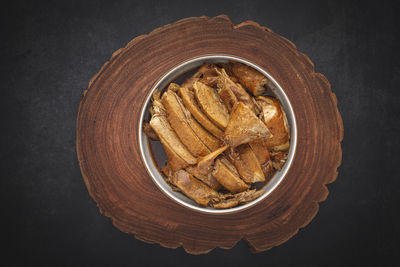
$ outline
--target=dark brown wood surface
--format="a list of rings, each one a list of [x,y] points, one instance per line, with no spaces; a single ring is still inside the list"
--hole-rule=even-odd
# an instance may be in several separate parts
[[[231,248],[241,239],[245,239],[253,251],[263,251],[287,241],[314,218],[318,210],[318,203],[325,200],[328,194],[326,184],[335,181],[341,160],[341,141],[343,137],[343,124],[337,108],[337,98],[331,91],[330,84],[322,74],[315,73],[313,64],[307,56],[299,52],[291,42],[254,22],[248,21],[235,26],[226,15],[213,18],[204,17],[184,19],[157,29],[149,34],[136,37],[124,48],[119,49],[91,80],[82,97],[77,118],[77,152],[83,177],[90,195],[94,199],[103,215],[111,218],[115,227],[144,241],[172,248],[183,246],[187,252],[195,254],[206,253],[216,247]],[[140,109],[145,98],[153,84],[165,73],[173,67],[190,58],[211,53],[228,54],[244,58],[260,66],[272,75],[282,87],[292,103],[298,126],[298,144],[293,163],[284,180],[274,192],[259,204],[242,212],[230,215],[206,215],[189,210],[172,201],[158,189],[146,171],[139,153],[137,131]]]

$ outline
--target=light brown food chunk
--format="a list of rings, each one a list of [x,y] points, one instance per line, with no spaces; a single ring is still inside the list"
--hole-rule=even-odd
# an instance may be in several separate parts
[[[223,131],[220,129],[212,122],[210,120],[203,112],[198,105],[194,95],[194,92],[185,87],[181,87],[179,90],[179,95],[182,99],[185,106],[190,112],[197,121],[206,129],[216,137],[221,140],[222,140],[223,136]]]
[[[260,190],[256,191],[256,189],[252,189],[254,190],[248,190],[238,193],[234,194],[230,194],[220,195],[220,199],[221,199],[218,203],[214,203],[210,204],[215,208],[220,209],[230,208],[238,205],[247,203],[257,198],[266,192],[264,191],[266,190]]]
[[[221,92],[225,96],[229,96],[229,105],[228,109],[230,110],[237,101],[243,102],[245,104],[255,113],[257,112],[255,105],[252,98],[240,84],[233,82],[224,69],[219,70],[215,70],[218,74],[218,86],[219,90],[218,92],[222,100]],[[225,105],[227,104],[224,100]]]
[[[204,63],[197,71],[194,75],[185,81],[181,86],[189,89],[193,89],[193,85],[196,81],[200,81],[205,84],[209,86],[213,86],[216,84],[217,80],[217,74],[215,70],[216,66],[214,64],[208,63]]]
[[[174,92],[177,92],[179,90],[180,86],[178,84],[174,83],[170,83],[167,90]]]
[[[229,145],[233,147],[256,140],[270,137],[270,132],[266,126],[246,105],[241,102],[238,102],[232,111],[230,120],[225,130],[224,137],[224,142]]]
[[[238,101],[237,97],[233,94],[232,90],[228,87],[225,86],[218,89],[218,93],[220,98],[229,112],[231,112],[232,109]]]
[[[206,174],[201,173],[197,167],[198,166],[190,166],[184,169],[186,170],[186,171],[196,178],[200,180],[215,190],[219,190],[221,187],[221,186],[216,179],[212,176],[211,171],[211,170]]]
[[[271,153],[272,164],[273,168],[277,170],[281,170],[281,169],[286,161],[287,159],[288,153],[286,150],[285,152],[281,151],[276,151]]]
[[[214,170],[212,174],[222,186],[232,192],[241,192],[246,190],[250,188],[251,187],[247,184],[240,178],[238,173],[234,166],[226,159],[224,158],[220,158],[215,160]]]
[[[194,178],[194,177],[184,170],[179,170],[172,176],[171,181],[183,192],[189,197],[199,204],[204,206],[208,206],[208,204],[214,199],[218,199],[220,194],[202,182]]]
[[[208,154],[210,151],[207,146],[203,143],[198,135],[199,133],[194,131],[191,125],[191,115],[186,109],[180,101],[177,95],[173,92],[168,90],[163,94],[162,98],[162,102],[166,110],[168,120],[181,141],[188,149],[194,156],[200,156]]]
[[[287,150],[289,147],[289,138],[290,140],[289,128],[287,120],[286,115],[278,100],[272,97],[261,96],[256,98],[262,109],[261,118],[267,126],[272,134],[272,138],[267,139],[267,145],[270,150],[281,151]]]
[[[152,128],[149,123],[148,124],[147,122],[143,124],[143,130],[147,136],[149,138],[154,141],[160,140],[159,139],[157,135]]]
[[[225,151],[228,147],[229,146],[223,146],[207,155],[198,159],[197,168],[199,172],[205,175],[206,174],[211,170],[214,163],[215,158]]]
[[[267,84],[268,80],[265,76],[256,70],[249,66],[241,63],[236,62],[232,62],[231,65],[231,70],[235,76],[239,79],[240,83],[251,93],[255,96],[259,96],[263,94],[266,90],[265,86],[263,85]]]
[[[229,115],[228,111],[224,105],[220,102],[215,93],[214,89],[200,82],[196,81],[194,85],[195,96],[201,108],[208,118],[220,128],[225,129],[228,123],[229,119]]]
[[[264,174],[259,161],[253,151],[248,144],[244,144],[239,146],[235,149],[229,153],[229,157],[234,165],[238,171],[241,177],[245,182],[250,183],[260,182],[265,180]]]
[[[249,141],[249,145],[253,151],[261,165],[261,167],[263,171],[265,177],[268,178],[273,174],[273,169],[272,162],[270,158],[270,154],[268,148],[266,139],[262,139],[250,142]]]
[[[267,141],[267,139],[260,139],[250,142],[249,143],[249,144],[254,153],[257,157],[257,158],[261,165],[269,161],[270,159],[270,154],[268,150]]]
[[[191,117],[189,121],[190,126],[199,138],[206,146],[209,150],[210,151],[216,150],[217,149],[221,146],[222,142],[211,134],[206,130],[192,117]]]
[[[231,199],[225,199],[213,204],[211,204],[212,206],[213,207],[217,209],[225,209],[234,207],[238,205],[240,201],[234,198],[229,198]]]
[[[169,162],[174,170],[178,170],[186,167],[189,165],[196,164],[197,160],[190,152],[182,143],[176,134],[171,127],[166,117],[162,115],[153,115],[149,125],[151,126],[158,136],[164,148]]]
[[[170,164],[168,164],[162,168],[161,169],[161,170],[164,175],[163,177],[165,181],[166,181],[173,191],[177,192],[181,192],[181,191],[178,187],[173,184],[172,180],[172,176],[174,172]]]

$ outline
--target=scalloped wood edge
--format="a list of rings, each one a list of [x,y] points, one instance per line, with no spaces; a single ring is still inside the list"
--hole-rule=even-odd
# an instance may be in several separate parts
[[[253,245],[246,236],[242,237],[253,252],[258,252],[268,250],[285,242],[295,235],[302,228],[309,224],[316,215],[319,209],[319,203],[326,200],[329,193],[326,185],[333,182],[337,179],[338,173],[337,169],[341,165],[342,159],[342,153],[341,144],[344,132],[342,119],[337,106],[338,102],[336,96],[331,90],[331,86],[324,75],[315,72],[314,65],[308,56],[298,51],[295,45],[284,37],[277,35],[283,44],[293,51],[303,64],[308,73],[322,84],[321,86],[329,90],[332,103],[335,105],[336,121],[338,123],[339,137],[337,148],[338,151],[336,163],[332,168],[331,174],[327,176],[320,186],[321,193],[319,198],[313,201],[310,212],[305,220],[294,227],[294,230],[287,234],[280,242],[260,248]],[[172,25],[190,21],[210,21],[219,18],[229,21],[233,31],[248,27],[254,27],[273,34],[272,30],[257,23],[252,21],[246,21],[239,24],[235,25],[227,15],[221,15],[213,18],[204,16],[200,17],[193,17],[182,19],[174,23],[168,24],[154,30],[148,34],[141,35],[135,38],[124,47],[119,49],[112,54],[109,60],[105,62],[98,72],[91,78],[87,88],[82,92],[82,96],[77,115],[78,119],[83,105],[90,94],[90,90],[104,71],[112,65],[125,50],[137,44],[140,40],[153,35]],[[200,254],[207,253],[217,247],[225,249],[229,249],[235,246],[241,239],[236,240],[229,246],[216,246],[203,250],[193,250],[184,246],[181,242],[170,243],[159,240],[155,240],[146,237],[137,231],[129,232],[137,239],[147,243],[156,243],[168,248],[176,248],[183,246],[186,252],[193,254]],[[82,165],[83,159],[78,153],[79,164],[82,171],[82,175],[88,190],[89,195],[94,199],[97,199],[96,194],[92,189],[87,176]],[[96,202],[99,209],[100,213],[107,217],[111,218],[113,225],[120,230],[123,228],[112,216],[109,212],[105,210]],[[77,151],[80,151],[81,144],[77,138]]]

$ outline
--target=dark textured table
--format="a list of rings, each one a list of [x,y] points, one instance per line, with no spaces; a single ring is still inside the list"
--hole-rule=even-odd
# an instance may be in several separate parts
[[[400,6],[393,1],[348,3],[342,0],[329,3],[313,1],[301,4],[293,1],[230,1],[225,3],[201,1],[190,3],[183,1],[108,1],[13,1],[1,9],[2,40],[1,45],[1,119],[1,176],[0,185],[2,224],[3,261],[10,261],[8,266],[38,263],[44,266],[151,266],[155,265],[188,266],[250,266],[254,265],[283,266],[372,266],[391,259],[398,259],[400,236],[400,158],[398,152],[400,148],[400,55],[398,51],[400,25],[398,17]],[[136,36],[147,33],[153,29],[185,17],[206,15],[213,16],[221,14],[228,14],[235,24],[252,19],[295,43],[299,50],[307,54],[315,64],[316,71],[326,75],[339,102],[339,109],[344,121],[343,160],[337,181],[328,186],[330,194],[311,223],[286,243],[267,252],[252,254],[242,240],[231,250],[216,249],[207,255],[197,256],[186,254],[182,248],[174,250],[141,242],[113,227],[109,219],[99,214],[96,205],[89,196],[80,173],[75,148],[75,127],[77,110],[82,91],[86,88],[90,79],[114,51],[124,46]]]

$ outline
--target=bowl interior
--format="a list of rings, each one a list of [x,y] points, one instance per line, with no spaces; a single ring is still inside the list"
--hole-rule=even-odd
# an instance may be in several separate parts
[[[273,192],[282,181],[291,165],[296,148],[297,140],[297,130],[294,112],[289,100],[281,86],[265,71],[253,63],[239,57],[228,55],[206,55],[187,60],[181,63],[172,69],[158,80],[151,89],[145,101],[141,111],[139,125],[139,145],[142,158],[148,172],[158,187],[170,198],[180,204],[186,207],[199,212],[211,214],[228,214],[244,210],[256,204],[264,199]],[[268,78],[272,83],[269,88],[273,95],[279,99],[287,115],[288,122],[290,127],[291,142],[287,160],[282,169],[276,172],[269,182],[259,185],[266,191],[263,195],[249,203],[229,209],[216,209],[209,207],[203,207],[181,193],[173,191],[163,178],[161,173],[160,168],[164,166],[167,158],[163,149],[159,141],[153,141],[149,140],[143,130],[143,123],[150,120],[149,108],[151,104],[151,99],[152,93],[156,90],[162,91],[166,89],[170,82],[174,82],[181,83],[188,77],[201,65],[206,62],[211,63],[226,63],[230,61],[237,61],[248,65],[259,71]]]

